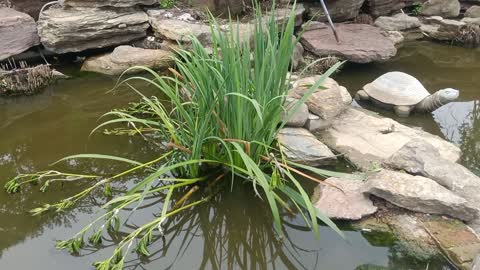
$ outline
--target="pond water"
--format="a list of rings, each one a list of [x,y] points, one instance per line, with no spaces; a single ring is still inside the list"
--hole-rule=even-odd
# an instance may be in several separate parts
[[[140,260],[133,254],[126,269],[379,269],[434,269],[454,269],[441,258],[425,261],[417,260],[405,254],[392,236],[354,231],[345,226],[346,241],[328,228],[322,227],[318,241],[298,216],[283,215],[285,238],[281,240],[274,232],[268,210],[261,201],[253,196],[249,187],[239,186],[232,192],[221,193],[209,202],[184,213],[167,223],[165,236],[152,244],[152,257]],[[71,67],[64,71],[75,79],[63,81],[36,96],[0,100],[0,185],[18,173],[49,169],[49,164],[67,155],[82,153],[112,154],[142,161],[152,160],[158,153],[157,149],[139,138],[95,134],[89,137],[89,133],[98,123],[98,117],[112,108],[125,106],[130,101],[135,101],[139,98],[129,91],[106,93],[115,83],[115,79],[103,76],[77,73],[78,67]],[[347,66],[335,77],[339,82],[354,91],[384,72],[395,70],[406,71],[420,79],[430,91],[446,87],[453,87],[461,90],[460,100],[438,110],[431,115],[417,115],[400,121],[442,136],[460,145],[464,153],[462,162],[471,169],[480,171],[480,114],[479,110],[480,86],[477,78],[480,74],[480,51],[470,50],[429,43],[413,43],[403,47],[396,58],[385,64]],[[54,187],[47,193],[41,193],[36,186],[25,189],[20,194],[10,195],[0,191],[0,269],[65,269],[74,270],[87,269],[93,262],[110,256],[117,235],[107,235],[103,249],[86,249],[78,257],[55,249],[53,241],[71,237],[96,216],[103,200],[92,196],[70,211],[38,217],[29,216],[27,211],[41,204],[54,202],[79,190],[82,183]],[[107,173],[120,170],[118,164],[98,162],[75,162],[67,165],[71,170]],[[133,227],[152,218],[152,214],[161,210],[152,198],[152,207],[140,210],[128,225]],[[380,113],[394,117],[390,112]],[[128,182],[115,188],[123,188]]]

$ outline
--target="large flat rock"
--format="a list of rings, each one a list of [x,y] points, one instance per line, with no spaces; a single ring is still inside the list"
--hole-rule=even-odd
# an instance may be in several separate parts
[[[89,71],[111,75],[120,75],[129,68],[135,66],[141,66],[150,68],[156,70],[164,69],[173,64],[173,52],[160,49],[149,49],[137,48],[130,46],[119,46],[111,53],[106,54],[89,58],[85,61],[82,67],[82,71]],[[132,70],[132,72],[139,72],[143,70]]]
[[[336,152],[344,154],[346,158],[360,169],[367,170],[380,166],[383,162],[399,150],[406,144],[414,139],[423,139],[433,146],[439,152],[439,156],[449,161],[454,162],[458,161],[460,154],[460,149],[451,143],[448,142],[439,137],[418,129],[411,128],[401,124],[389,118],[380,117],[374,113],[366,112],[352,108],[348,108],[344,113],[340,115],[332,122],[332,126],[318,134],[320,140]]]
[[[341,43],[337,43],[330,28],[325,27],[305,32],[301,40],[306,50],[311,52],[320,57],[327,56],[337,56],[353,62],[359,63],[380,62],[385,61],[396,55],[397,51],[392,41],[383,35],[381,29],[370,25],[362,24],[337,24],[337,29]]]
[[[0,8],[0,61],[23,52],[31,47],[39,44],[39,38],[37,32],[36,24],[33,18],[27,14],[15,10],[10,8]]]
[[[375,213],[377,209],[367,195],[363,193],[364,183],[358,180],[331,178],[324,180],[328,185],[321,184],[316,187],[311,201],[318,210],[332,219],[349,220],[359,220],[364,217]]]
[[[101,48],[124,44],[129,42],[146,36],[146,31],[149,27],[147,14],[140,9],[130,8],[103,9],[93,8],[70,8],[66,9],[58,8],[50,8],[42,13],[38,22],[38,29],[42,44],[49,50],[57,53],[78,52],[90,49]]]
[[[430,214],[446,215],[452,217],[465,221],[470,221],[476,219],[479,213],[477,209],[469,205],[467,201],[434,181],[430,179],[420,176],[413,176],[405,173],[386,170],[381,171],[370,175],[366,183],[365,191],[400,207],[414,211]]]
[[[313,166],[330,165],[336,161],[336,157],[328,147],[321,142],[311,133],[307,130],[302,128],[284,128],[279,131],[278,140],[283,147],[287,159],[291,161]]]

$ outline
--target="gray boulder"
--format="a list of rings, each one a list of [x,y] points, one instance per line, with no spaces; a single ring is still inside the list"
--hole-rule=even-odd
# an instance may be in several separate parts
[[[129,46],[120,46],[115,48],[113,52],[98,56],[91,57],[86,59],[82,66],[82,71],[88,71],[106,74],[109,75],[120,75],[129,68],[135,66],[141,66],[150,68],[156,70],[161,70],[173,65],[173,52],[167,50],[157,49],[149,49],[137,48]],[[133,70],[129,73],[141,72],[144,71],[139,69],[137,70]]]
[[[294,127],[303,127],[307,121],[309,113],[308,107],[305,103],[300,105],[300,106],[287,122],[285,126]],[[289,114],[291,110],[293,110],[298,103],[299,100],[291,97],[287,97],[287,98],[284,105],[285,107],[285,111],[282,116],[283,119],[286,120],[286,118]]]
[[[321,118],[317,115],[310,113],[309,114],[307,120],[305,124],[305,128],[314,133],[325,129],[331,126],[331,121],[328,121]]]
[[[465,17],[474,18],[480,18],[480,6],[471,6],[471,7],[467,9],[465,13]]]
[[[0,8],[0,61],[20,53],[34,46],[39,44],[39,39],[34,19],[27,14],[20,12],[10,8]]]
[[[278,138],[279,143],[282,145],[287,159],[291,161],[312,166],[316,166],[329,165],[335,163],[337,159],[330,149],[316,138],[314,135],[307,130],[302,128],[284,128],[279,131]]]
[[[447,18],[459,17],[461,6],[459,0],[429,0],[424,3],[422,7],[421,14],[427,16],[439,16]]]
[[[396,55],[397,51],[392,41],[384,36],[380,28],[369,25],[361,24],[338,24],[337,29],[340,34],[341,43],[337,43],[331,30],[327,27],[313,30],[305,32],[301,40],[306,50],[318,56],[335,56],[357,63],[381,62],[387,60]]]
[[[418,139],[426,140],[438,150],[439,156],[452,162],[458,161],[460,154],[460,149],[451,143],[446,141],[441,138],[418,129],[411,128],[403,125],[389,118],[381,117],[374,113],[350,108],[333,120],[331,127],[323,131],[318,133],[320,140],[336,152],[344,154],[345,157],[355,165],[362,170],[368,170],[378,167],[411,140]]]
[[[333,178],[329,178],[324,181],[327,184],[321,184],[316,187],[312,199],[313,205],[322,213],[332,219],[351,220],[359,220],[366,216],[373,214],[377,211],[377,207],[373,205],[373,203],[368,196],[363,193],[364,182],[357,180]]]
[[[90,49],[101,48],[128,43],[133,40],[139,39],[146,36],[146,31],[148,27],[148,16],[141,10],[132,8],[112,9],[82,8],[70,8],[66,9],[58,8],[51,8],[41,13],[38,23],[38,30],[42,43],[47,49],[57,53],[78,52]]]
[[[349,93],[345,87],[341,86],[334,80],[328,77],[323,83],[320,88],[315,91],[306,101],[309,111],[318,116],[322,120],[327,123],[331,122],[335,117],[345,111],[351,103],[352,99]],[[310,77],[303,78],[294,82],[293,88],[289,93],[289,95],[300,100],[310,88],[313,85],[322,77],[318,75]]]
[[[476,219],[479,213],[477,209],[470,206],[466,200],[457,195],[430,179],[420,176],[414,176],[404,173],[386,170],[382,170],[368,177],[365,188],[366,192],[386,200],[400,207],[419,212],[431,214],[446,215],[465,221],[470,221]]]
[[[480,178],[461,165],[451,161],[442,158],[438,150],[426,141],[419,139],[409,141],[400,150],[395,153],[386,161],[386,165],[395,169],[402,170],[415,175],[419,175],[430,178],[458,195],[466,199],[470,203],[480,209]]]
[[[386,31],[401,31],[414,28],[417,28],[421,26],[420,20],[418,18],[409,16],[408,15],[403,13],[399,13],[399,14],[389,17],[385,16],[382,16],[376,19],[374,25]]]
[[[64,0],[64,5],[70,7],[87,7],[91,8],[102,7],[114,7],[119,8],[128,7],[132,7],[136,5],[153,5],[159,2],[156,0]]]

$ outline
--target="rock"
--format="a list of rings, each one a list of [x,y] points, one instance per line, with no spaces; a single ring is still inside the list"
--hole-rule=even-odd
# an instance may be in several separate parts
[[[142,10],[129,8],[119,9],[74,8],[65,9],[52,7],[42,13],[38,22],[38,29],[42,44],[48,49],[57,53],[78,52],[90,49],[103,48],[126,43],[146,36],[146,31],[148,27],[148,17]]]
[[[315,90],[315,92],[309,96],[305,103],[307,104],[309,111],[318,116],[325,122],[330,122],[338,115],[345,111],[351,103],[352,99],[349,93],[345,87],[341,86],[334,80],[330,78],[326,78],[322,84],[320,89]],[[309,77],[298,80],[293,84],[293,88],[289,93],[289,95],[300,100],[310,88],[313,85],[322,77],[318,74],[317,76]]]
[[[228,15],[229,13],[233,15],[238,14],[242,12],[244,7],[242,1],[232,0],[191,0],[187,3],[195,8],[200,9],[208,9],[216,14],[224,15]]]
[[[303,58],[304,50],[304,49],[301,43],[299,42],[298,41],[295,45],[291,62],[292,68],[294,71],[299,69],[300,64],[304,62],[304,56]],[[294,40],[293,42],[295,42]]]
[[[428,37],[439,40],[445,41],[454,40],[457,38],[459,30],[467,24],[464,22],[454,20],[444,19],[438,16],[434,16],[426,19],[427,24],[422,24],[421,31],[425,33]]]
[[[391,156],[385,163],[390,167],[408,172],[415,175],[419,175],[430,178],[458,195],[466,199],[473,206],[477,206],[480,210],[480,178],[461,165],[451,161],[442,158],[438,150],[426,141],[419,139],[415,139],[407,143],[398,151]]]
[[[423,222],[425,229],[434,240],[437,245],[441,248],[443,253],[456,265],[458,269],[469,270],[474,268],[473,264],[476,256],[480,253],[480,239],[472,232],[470,228],[461,222],[455,221],[446,222],[442,219],[431,219]]]
[[[389,15],[393,12],[395,11],[399,11],[399,10],[412,5],[415,3],[421,3],[425,1],[426,0],[368,0],[368,9],[370,14],[376,17],[380,16]]]
[[[321,142],[312,134],[308,130],[301,128],[284,128],[279,131],[278,140],[283,147],[287,159],[291,161],[312,166],[316,166],[329,165],[336,162],[336,156],[332,153],[330,149]]]
[[[161,70],[166,68],[173,64],[173,53],[170,51],[158,49],[158,50],[138,48],[127,46],[120,46],[115,48],[113,52],[98,56],[87,58],[82,67],[82,71],[88,71],[106,74],[109,75],[120,75],[129,68],[135,66],[141,66],[157,70]],[[132,70],[131,73],[140,72],[144,71],[139,69],[140,70]]]
[[[461,6],[459,0],[429,0],[424,3],[421,10],[421,14],[427,16],[439,16],[447,18],[459,17]]]
[[[404,35],[401,32],[397,31],[387,31],[383,33],[385,37],[386,37],[392,41],[395,45],[397,45],[403,42],[405,39]]]
[[[292,11],[291,8],[282,8],[280,7],[275,9],[275,20],[278,24],[282,24],[287,22],[289,18]],[[302,3],[298,3],[297,2],[296,7],[294,14],[295,18],[295,26],[298,27],[302,25],[303,23],[303,17],[306,11],[305,7]],[[263,20],[265,22],[270,15],[268,13]]]
[[[37,21],[38,17],[40,11],[43,6],[44,5],[52,1],[50,0],[8,0],[5,2],[12,4],[6,6],[9,7],[13,8],[18,11],[29,14],[32,17]]]
[[[306,104],[301,104],[300,106],[295,113],[294,113],[286,124],[286,126],[295,127],[303,127],[305,124],[307,120],[309,114],[308,107]],[[285,120],[288,114],[297,104],[299,100],[289,97],[287,97],[285,104],[286,112],[288,113],[284,113],[282,117]]]
[[[34,19],[27,14],[19,12],[10,8],[0,8],[0,61],[20,53],[34,46],[39,44],[39,39]]]
[[[426,261],[430,260],[432,257],[441,255],[441,251],[439,251],[433,240],[427,232],[425,231],[422,218],[411,213],[405,213],[399,214],[388,215],[380,220],[383,222],[387,223],[390,228],[397,239],[402,251],[403,251],[407,254]]]
[[[309,21],[307,22],[301,26],[302,30],[305,31],[309,31],[319,29],[326,29],[330,27],[325,23],[323,22],[313,21]]]
[[[336,152],[344,154],[347,159],[362,170],[369,170],[378,166],[409,142],[414,139],[422,139],[427,141],[439,151],[441,157],[452,162],[458,162],[460,155],[460,149],[454,145],[436,136],[418,129],[414,129],[403,125],[389,118],[383,118],[373,113],[369,113],[353,108],[349,108],[332,122],[332,126],[326,130],[319,133],[320,140]]]
[[[365,192],[379,197],[400,207],[419,212],[430,214],[447,215],[461,220],[468,221],[476,219],[479,214],[477,209],[468,205],[467,201],[430,179],[420,176],[414,176],[404,173],[385,170],[375,173],[368,177],[365,187]]]
[[[152,9],[148,9],[146,10],[148,17],[149,15],[149,20],[163,20],[170,19],[186,21],[194,22],[194,21],[198,22],[202,15],[203,14],[193,9],[176,9],[178,8],[168,9],[154,8]]]
[[[465,13],[464,17],[475,18],[480,18],[480,6],[471,6]]]
[[[305,32],[301,41],[305,48],[307,50],[318,56],[337,56],[356,63],[364,63],[380,61],[385,61],[396,55],[396,49],[392,41],[383,36],[380,29],[371,25],[357,24],[338,24],[337,29],[342,43],[338,44],[333,35],[331,30],[327,28],[314,30]]]
[[[194,36],[204,45],[211,44],[212,39],[211,30],[209,26],[205,24],[201,23],[182,21],[184,20],[168,19],[158,20],[150,18],[150,22],[154,31],[156,37],[158,37],[185,43],[191,43],[192,39],[192,36]]]
[[[327,0],[325,1],[329,11],[331,17],[334,22],[341,22],[353,19],[358,15],[361,8],[365,0]],[[326,22],[327,19],[321,6],[317,1],[317,4],[310,6],[309,11],[309,17],[313,17],[314,20]]]
[[[409,16],[408,15],[403,13],[399,13],[399,14],[389,17],[383,16],[376,19],[374,25],[386,31],[400,31],[415,28],[417,28],[421,26],[420,20],[418,18]]]
[[[324,181],[327,184],[321,184],[316,187],[312,199],[314,206],[322,213],[332,219],[351,220],[358,220],[364,217],[375,213],[377,209],[367,195],[362,193],[364,184],[363,181],[334,178],[329,178]]]
[[[465,17],[467,18],[464,18],[460,21],[466,24],[472,24],[479,25],[480,27],[480,18],[471,18]]]
[[[477,255],[476,256],[473,262],[472,269],[473,270],[480,270],[480,253]]]
[[[114,7],[119,8],[128,7],[132,7],[136,5],[153,5],[159,2],[156,0],[64,0],[64,6],[71,7],[86,7],[90,8],[107,7]]]
[[[309,130],[310,132],[315,133],[330,127],[331,123],[331,121],[328,121],[321,118],[317,115],[310,113],[309,114],[309,115],[305,125],[305,128]]]

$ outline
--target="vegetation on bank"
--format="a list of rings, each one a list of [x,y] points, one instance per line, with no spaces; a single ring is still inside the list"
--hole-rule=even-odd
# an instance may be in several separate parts
[[[142,102],[134,111],[116,110],[105,114],[114,118],[98,126],[96,130],[112,124],[127,124],[132,131],[143,136],[145,130],[154,133],[164,151],[161,156],[147,162],[141,162],[119,157],[96,154],[84,154],[67,157],[58,162],[84,158],[128,163],[132,168],[112,176],[87,175],[49,171],[19,175],[4,186],[10,192],[18,192],[21,186],[30,183],[41,183],[43,192],[56,182],[87,180],[94,184],[79,193],[54,204],[44,205],[31,211],[34,216],[49,211],[63,211],[72,207],[85,197],[101,189],[110,200],[103,207],[105,212],[70,239],[57,242],[57,247],[77,254],[88,242],[94,246],[99,245],[106,230],[118,232],[126,221],[121,218],[121,211],[134,211],[143,205],[146,198],[161,194],[165,197],[161,210],[152,220],[127,233],[118,243],[111,257],[94,264],[98,270],[122,269],[127,256],[134,250],[142,256],[150,256],[148,248],[157,235],[163,235],[166,220],[184,210],[206,202],[216,194],[212,190],[222,182],[229,182],[225,187],[246,183],[251,183],[253,192],[269,205],[277,234],[282,235],[280,214],[281,208],[299,212],[314,232],[318,234],[317,217],[341,234],[336,225],[314,208],[296,176],[300,175],[314,181],[323,182],[310,174],[322,176],[343,176],[342,174],[289,162],[284,158],[282,147],[276,140],[278,132],[298,108],[341,63],[336,64],[324,74],[320,80],[310,87],[303,99],[281,120],[285,109],[283,105],[290,87],[289,73],[290,62],[296,42],[294,36],[295,4],[287,22],[279,25],[274,15],[264,16],[257,6],[251,35],[244,35],[232,21],[229,31],[221,31],[213,18],[211,26],[212,40],[212,50],[207,49],[194,37],[190,48],[178,50],[176,60],[176,70],[171,70],[173,76],[163,76],[147,68],[136,67],[144,70],[149,76],[128,77],[118,84],[128,86],[140,95]],[[138,181],[129,190],[122,193],[112,191],[112,183],[125,177],[142,172],[146,176]],[[146,97],[130,83],[138,80],[153,85],[168,101],[161,101],[156,97]],[[172,195],[179,192],[183,194],[178,197]]]

